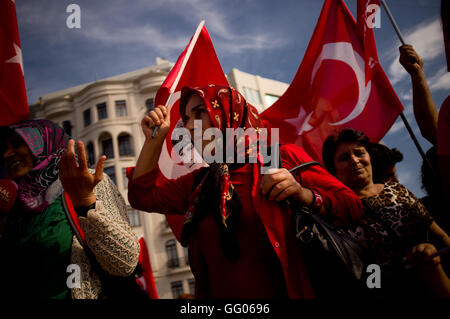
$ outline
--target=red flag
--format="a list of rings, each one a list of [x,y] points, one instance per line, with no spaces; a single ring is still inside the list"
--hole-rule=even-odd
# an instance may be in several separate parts
[[[378,70],[379,66],[379,62],[377,54],[375,39],[374,34],[374,18],[377,11],[380,10],[380,5],[379,0],[357,0],[357,30],[358,34],[362,40],[364,50],[365,70],[365,77],[366,85],[371,78],[373,74]]]
[[[137,283],[145,290],[151,299],[158,299],[158,295],[153,275],[153,273],[149,256],[147,246],[143,237],[142,236],[139,240],[141,252],[140,250],[139,263],[143,269],[142,276],[137,279]]]
[[[348,127],[360,130],[367,134],[372,141],[377,142],[386,134],[403,108],[399,100],[381,67],[372,76],[366,84],[365,75],[364,50],[357,32],[356,22],[342,0],[326,0],[323,7],[315,29],[301,64],[291,84],[284,94],[268,109],[261,114],[263,118],[270,127],[279,127],[280,139],[282,143],[295,143],[303,147],[316,160],[321,160],[321,150],[323,142],[335,129],[342,127]],[[371,52],[369,56],[376,56],[376,52]]]
[[[211,40],[203,20],[199,25],[191,40],[186,48],[179,57],[175,65],[158,91],[155,98],[155,105],[164,105],[168,104],[171,108],[171,125],[164,144],[158,164],[160,170],[162,174],[158,181],[160,183],[167,179],[175,179],[203,166],[207,163],[197,163],[190,166],[184,165],[179,155],[173,149],[173,144],[171,138],[172,132],[175,127],[181,123],[179,111],[179,101],[181,89],[185,86],[206,86],[211,84],[224,85],[228,85],[227,80],[217,57]],[[180,215],[167,215],[166,217],[176,237],[179,238],[184,220],[184,216]],[[170,101],[167,100],[171,94]]]
[[[1,0],[0,3],[0,112],[2,115],[0,118],[0,126],[6,126],[29,118],[29,109],[27,101],[24,79],[22,56],[16,17],[15,2],[11,0]]]

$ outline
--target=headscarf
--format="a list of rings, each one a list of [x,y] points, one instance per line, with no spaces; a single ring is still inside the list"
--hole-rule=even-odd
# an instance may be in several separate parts
[[[230,172],[238,165],[227,163],[211,163],[208,168],[202,170],[196,178],[192,195],[190,196],[189,203],[181,235],[181,243],[186,246],[198,222],[207,214],[212,214],[219,227],[221,234],[221,247],[225,257],[231,261],[237,260],[240,255],[240,250],[235,233],[242,205],[238,195],[230,181]],[[202,98],[213,127],[219,128],[225,138],[226,128],[243,129],[254,128],[259,135],[259,129],[264,126],[258,115],[255,107],[247,103],[243,96],[233,88],[222,86],[210,85],[206,87],[184,87],[181,92],[180,105],[180,115],[184,117],[187,104],[190,97],[195,94]],[[224,141],[225,147],[236,147],[237,141]],[[246,148],[246,155],[250,152],[250,148]]]
[[[69,138],[64,129],[52,122],[47,120],[29,120],[8,126],[11,129],[22,138],[29,148],[34,158],[34,166],[19,182],[19,198],[26,210],[37,212],[42,212],[52,203],[48,203],[45,195],[50,185],[58,179],[58,166],[61,156],[64,151]]]

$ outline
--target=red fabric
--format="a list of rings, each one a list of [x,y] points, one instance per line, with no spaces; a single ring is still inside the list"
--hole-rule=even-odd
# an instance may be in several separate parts
[[[380,10],[380,4],[379,0],[357,0],[357,30],[358,34],[362,40],[364,50],[365,70],[365,75],[366,85],[372,77],[375,72],[380,68],[379,63],[375,41],[373,26],[371,23],[374,21],[372,19],[376,12],[376,11]]]
[[[321,151],[324,140],[336,129],[343,127],[349,127],[363,131],[374,142],[378,142],[388,131],[403,108],[399,100],[381,67],[375,73],[366,86],[364,71],[364,52],[354,19],[342,0],[326,0],[314,32],[300,66],[291,84],[284,94],[269,108],[260,115],[269,127],[278,127],[280,131],[280,138],[282,143],[294,143],[303,147],[307,153],[316,160],[321,161]]]
[[[232,298],[270,299],[279,298],[287,294],[281,265],[273,249],[263,226],[255,211],[252,199],[253,167],[250,163],[243,167],[231,172],[231,181],[239,195],[242,205],[242,210],[239,220],[239,226],[235,234],[240,244],[241,258],[234,262],[230,262],[223,254],[220,248],[220,230],[217,223],[211,215],[206,216],[203,220],[198,223],[197,230],[191,240],[191,247],[196,245],[196,266],[202,259],[207,266],[207,271],[193,267],[197,283],[198,298],[211,298],[215,299]]]
[[[212,126],[217,128],[224,132],[226,128],[261,128],[263,124],[258,115],[256,108],[247,102],[241,94],[233,88],[226,86],[212,84],[204,87],[185,87],[182,91],[180,106],[180,112],[183,117],[190,94],[196,94],[202,99],[207,110]],[[244,119],[245,111],[247,109],[246,117]]]
[[[267,236],[281,264],[289,298],[310,298],[314,297],[306,271],[299,252],[292,224],[290,213],[274,202],[262,197],[260,187],[261,177],[258,164],[251,164],[253,168],[253,175],[251,187],[239,191],[251,191],[251,195],[254,211],[264,227]],[[162,184],[157,184],[156,181],[160,173],[157,169],[149,173],[129,182],[128,198],[131,205],[140,210],[170,214],[177,214],[182,217],[187,208],[188,202],[196,172],[185,175],[175,180],[169,180]],[[314,187],[324,199],[324,203],[330,212],[345,223],[358,218],[362,215],[362,208],[359,198],[349,189],[319,166],[313,166],[302,172],[299,178],[302,185],[306,187]],[[189,245],[191,265],[193,271],[196,275],[198,295],[204,297],[208,296],[208,290],[207,269],[202,256],[199,251],[199,245],[195,243],[195,235],[192,244]],[[290,168],[311,160],[304,150],[294,145],[283,145],[280,150],[284,168]],[[238,195],[248,204],[244,198],[249,194]],[[216,247],[211,253],[221,251]],[[251,211],[245,211],[245,215],[251,214]],[[245,278],[245,272],[239,278]],[[233,181],[235,176],[231,175]],[[254,232],[258,232],[257,227]]]
[[[197,164],[189,168],[182,163],[176,152],[172,153],[172,147],[171,138],[172,132],[180,119],[179,108],[179,98],[181,89],[185,86],[206,86],[210,84],[223,85],[228,86],[228,83],[216,54],[211,40],[206,27],[203,27],[185,66],[184,70],[180,70],[191,42],[188,45],[179,57],[175,65],[157,92],[155,99],[155,105],[165,105],[170,94],[170,88],[175,92],[173,97],[176,101],[171,104],[171,126],[167,135],[159,161],[158,165],[162,173],[159,177],[159,183],[162,183],[168,179],[175,179],[205,165]],[[167,219],[170,226],[175,234],[181,234],[181,229],[184,217],[180,216],[169,216]],[[183,71],[177,86],[172,88],[179,72]]]
[[[137,283],[141,286],[141,288],[145,290],[151,299],[158,299],[158,295],[153,275],[151,264],[145,239],[142,237],[139,239],[140,247],[139,263],[143,269],[143,273],[141,277],[136,279]]]
[[[211,84],[206,87],[183,87],[180,100],[180,114],[185,122],[185,113],[189,98],[194,94],[201,98],[208,113],[212,127],[218,128],[222,133],[225,138],[226,135],[226,129],[231,128],[235,129],[240,128],[254,128],[256,133],[254,136],[255,140],[258,135],[257,131],[263,124],[258,115],[256,108],[246,102],[243,96],[233,88]],[[224,225],[227,225],[227,219],[230,213],[227,209],[226,203],[231,199],[233,193],[228,168],[222,165],[221,183],[220,181],[221,188],[216,191],[221,193],[221,200],[220,209]],[[228,152],[231,147],[236,155],[238,151],[245,152],[245,150],[238,150],[237,145],[238,141],[232,139],[226,141],[226,148],[222,147],[224,157]],[[197,187],[199,195],[202,187],[203,181]],[[195,211],[193,204],[189,209],[189,213]],[[236,160],[233,157],[232,161]]]
[[[72,202],[69,196],[65,191],[64,193],[65,199],[67,206],[69,212],[71,217],[72,221],[74,224],[80,235],[83,242],[82,244],[87,245],[87,244],[84,232],[81,227],[79,220],[78,215],[75,210]]]
[[[29,111],[24,80],[22,54],[18,30],[15,3],[12,1],[1,0],[0,3],[0,111],[2,115],[0,118],[0,126],[5,126],[28,119],[29,115]]]

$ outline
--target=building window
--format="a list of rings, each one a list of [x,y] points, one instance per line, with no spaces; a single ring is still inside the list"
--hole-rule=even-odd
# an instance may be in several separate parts
[[[128,213],[130,224],[131,227],[137,227],[141,226],[140,216],[139,211],[130,207],[129,206]]]
[[[165,247],[166,245],[166,250],[168,257],[168,267],[171,268],[179,267],[179,261],[176,244],[176,241],[172,239],[172,240],[167,241]]]
[[[147,112],[148,112],[154,109],[154,99],[152,98],[148,98],[150,99],[147,99],[145,103]]]
[[[127,116],[127,112],[126,101],[124,100],[117,100],[119,101],[115,101],[116,111],[116,116],[119,117],[125,117]]]
[[[184,247],[184,256],[186,265],[189,265],[189,259],[188,248],[186,247]]]
[[[113,143],[112,138],[107,138],[102,141],[103,154],[109,159],[114,158],[114,156]]]
[[[107,108],[106,103],[99,103],[101,104],[97,104],[98,120],[106,119],[107,117]]]
[[[189,279],[188,281],[189,291],[190,294],[195,295],[195,279],[191,278],[193,279]]]
[[[122,168],[123,183],[124,187],[124,188],[128,188],[128,180],[126,172],[127,170],[126,168]]]
[[[116,181],[115,168],[114,166],[109,166],[111,167],[105,167],[104,169],[104,173],[108,175],[111,179],[113,182],[113,183],[117,185]]]
[[[65,120],[67,121],[63,121],[62,125],[64,130],[66,134],[70,136],[72,135],[71,130],[72,132],[72,128],[71,121],[69,120]]]
[[[88,109],[83,112],[84,123],[84,127],[86,127],[90,125],[91,123],[91,111],[92,110]]]
[[[130,135],[126,134],[122,134],[124,135],[119,135],[118,139],[119,149],[119,155],[122,156],[133,156],[133,150],[131,144],[131,139]]]
[[[174,299],[178,299],[184,293],[183,288],[182,281],[171,282],[171,288],[173,296]]]
[[[279,96],[267,94],[264,95],[266,96],[264,96],[267,107],[268,107],[275,103],[279,98]]]
[[[251,88],[244,87],[243,89],[244,91],[244,95],[247,100],[254,104],[262,105],[261,98],[260,99],[259,91]]]
[[[92,142],[89,142],[87,146],[87,158],[88,166],[90,167],[94,166],[95,162],[95,157],[94,146]]]

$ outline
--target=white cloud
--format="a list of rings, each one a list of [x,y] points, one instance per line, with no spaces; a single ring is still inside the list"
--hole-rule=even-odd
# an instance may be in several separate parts
[[[189,6],[194,6],[198,8],[193,14],[193,22],[205,19],[206,21],[205,25],[210,33],[220,37],[220,44],[217,44],[223,54],[237,54],[247,50],[268,50],[281,47],[287,43],[286,38],[275,32],[271,28],[260,21],[252,20],[252,29],[236,30],[236,22],[235,24],[236,14],[234,8],[225,7],[217,5],[214,1],[195,0],[189,2]],[[216,44],[218,41],[212,41]],[[245,19],[250,20],[250,18]]]
[[[404,185],[410,184],[415,178],[416,180],[416,176],[413,176],[409,170],[407,171],[402,169],[398,169],[398,178],[401,184]]]
[[[82,33],[85,37],[102,43],[108,45],[137,45],[141,47],[155,48],[163,54],[165,54],[173,49],[180,49],[187,45],[189,40],[182,36],[179,36],[175,38],[166,36],[163,31],[150,25],[145,26],[127,27],[116,28],[113,33],[108,27],[102,26],[97,26],[89,28],[89,31]]]
[[[410,29],[405,32],[405,42],[413,45],[415,49],[425,62],[432,60],[438,56],[444,51],[440,19],[438,17],[424,22]],[[388,69],[390,80],[393,86],[404,78],[408,76],[408,74],[400,64],[398,61],[399,55],[398,48],[392,48],[387,54],[388,59],[392,59],[393,60]]]
[[[433,76],[429,78],[428,83],[431,90],[450,90],[450,73],[444,68],[442,68]]]
[[[390,129],[387,134],[392,135],[390,134],[395,134],[404,128],[404,125],[402,121],[401,120],[397,120]]]
[[[114,1],[109,5],[99,7],[96,3],[88,4],[80,3],[81,8],[82,28],[76,32],[81,37],[95,41],[99,44],[110,45],[136,45],[137,47],[152,48],[159,54],[176,58],[180,51],[186,46],[198,23],[204,19],[215,46],[219,48],[222,54],[237,54],[250,50],[268,50],[281,47],[287,42],[286,37],[276,33],[271,27],[258,20],[245,19],[246,23],[236,23],[236,19],[243,19],[236,15],[235,9],[222,3],[215,1],[193,0],[189,1],[171,0],[136,0],[132,7],[126,2]],[[31,30],[49,43],[58,44],[67,41],[67,29],[65,25],[65,20],[67,16],[64,5],[52,7],[48,1],[37,7],[34,2],[20,5],[21,24]],[[175,32],[173,26],[181,26],[187,24],[191,26],[191,32],[185,28]],[[159,22],[158,16],[166,16],[172,21]],[[237,29],[239,25],[249,26],[245,30]],[[141,16],[147,16],[147,20],[143,20]]]

